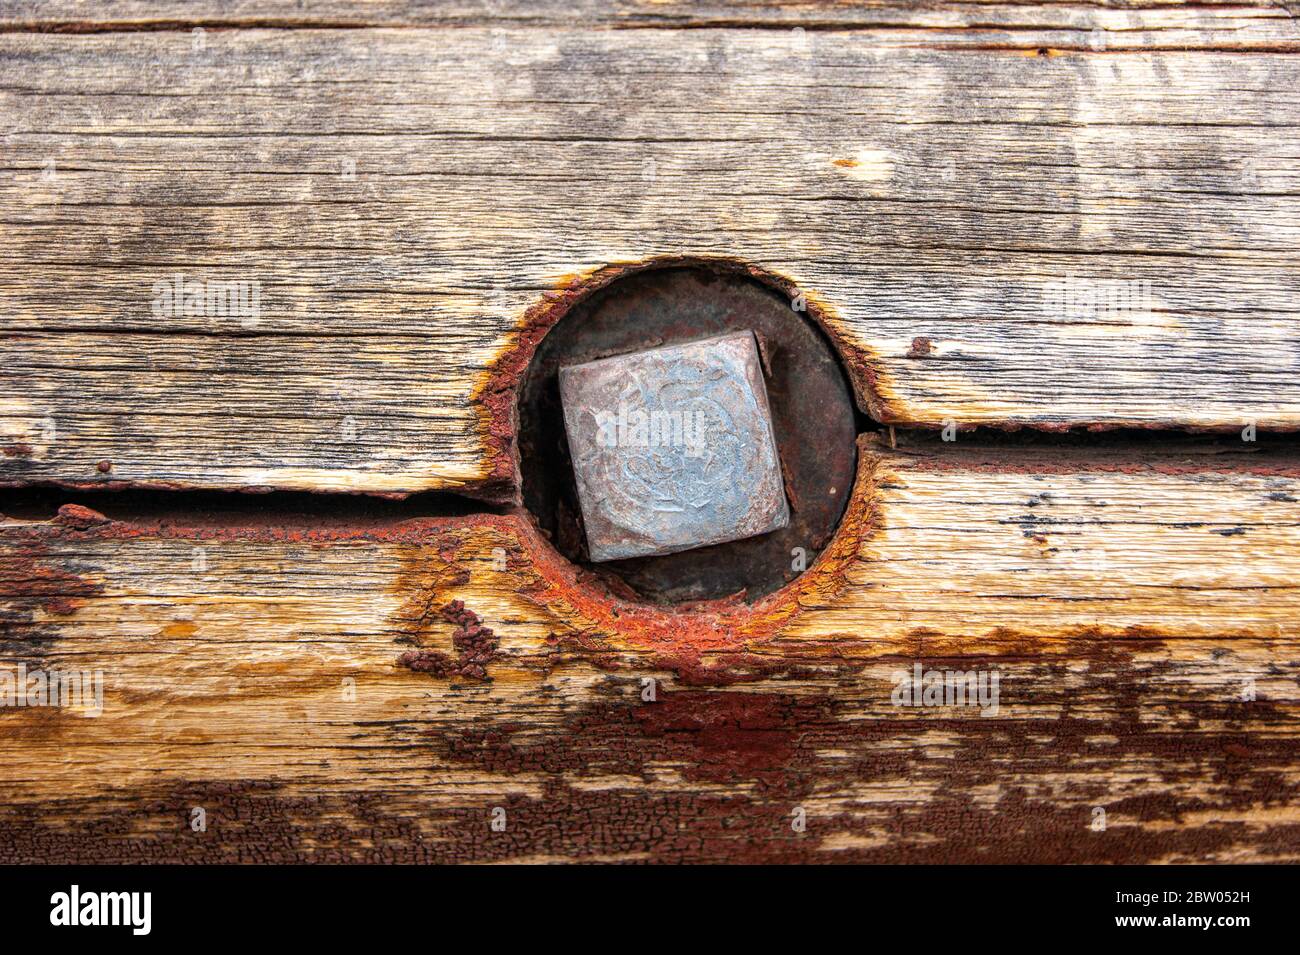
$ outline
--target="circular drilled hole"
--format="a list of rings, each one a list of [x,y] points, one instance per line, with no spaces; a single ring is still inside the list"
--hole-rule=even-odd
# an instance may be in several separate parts
[[[549,330],[536,349],[519,391],[519,450],[524,504],[541,530],[564,557],[590,569],[620,595],[661,602],[697,601],[739,595],[750,601],[782,587],[810,565],[831,538],[845,510],[855,478],[857,418],[849,385],[832,345],[806,312],[797,311],[787,293],[734,267],[711,263],[645,268],[609,282],[577,301]],[[762,350],[766,388],[790,512],[787,527],[756,537],[665,555],[592,563],[589,559],[559,393],[559,368],[666,345],[680,344],[745,329],[756,333]]]

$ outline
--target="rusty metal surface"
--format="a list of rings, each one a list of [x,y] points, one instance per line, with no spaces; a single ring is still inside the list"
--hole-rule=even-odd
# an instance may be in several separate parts
[[[788,293],[731,264],[713,261],[635,271],[590,294],[565,313],[540,342],[518,394],[518,447],[524,504],[539,527],[563,556],[586,567],[615,590],[666,603],[739,595],[751,600],[780,588],[813,562],[835,530],[850,495],[855,472],[857,421],[847,380],[835,352],[820,329],[811,302],[808,312],[795,311]],[[769,406],[788,503],[789,524],[767,534],[670,554],[590,562],[560,400],[559,368],[613,356],[752,329],[759,342]]]
[[[751,537],[785,527],[789,518],[757,344],[752,333],[747,331],[560,368],[559,381],[567,433],[590,556],[594,562],[664,554]]]

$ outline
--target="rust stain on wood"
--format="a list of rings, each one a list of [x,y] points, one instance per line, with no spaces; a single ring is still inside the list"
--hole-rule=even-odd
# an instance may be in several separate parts
[[[483,555],[498,551],[511,569],[500,578],[514,592],[557,619],[568,621],[568,637],[556,639],[556,645],[610,651],[622,648],[650,651],[652,662],[707,683],[746,679],[755,658],[751,651],[802,614],[810,603],[833,601],[848,585],[847,573],[876,524],[872,484],[876,462],[873,455],[861,453],[856,486],[847,511],[831,542],[808,570],[785,588],[750,605],[738,597],[669,607],[638,602],[611,592],[602,580],[563,559],[522,514],[509,517],[481,516],[449,521],[437,539],[437,558],[418,551],[407,557],[394,591],[404,600],[394,622],[408,634],[420,633],[439,608],[481,587],[468,568],[484,564]],[[744,665],[711,667],[703,661],[706,656],[729,655]]]
[[[27,662],[39,668],[46,648],[58,638],[56,619],[72,616],[91,598],[104,593],[103,583],[69,569],[65,562],[51,555],[46,540],[34,535],[11,542],[0,550],[0,648],[14,662]]]
[[[515,329],[471,392],[471,402],[479,411],[481,432],[487,452],[487,478],[472,492],[483,497],[517,503],[518,474],[517,421],[518,390],[537,347],[546,333],[582,300],[625,276],[659,268],[696,267],[743,275],[773,289],[792,302],[799,300],[806,305],[799,311],[827,336],[845,366],[857,404],[880,420],[899,417],[880,393],[886,389],[879,359],[837,316],[835,306],[812,289],[803,287],[793,279],[761,265],[725,256],[689,254],[665,254],[634,261],[611,262],[583,272],[558,277],[555,290],[544,293],[540,300],[526,310]]]
[[[425,673],[438,677],[458,676],[478,680],[489,680],[487,666],[497,655],[498,641],[492,629],[484,626],[477,614],[466,608],[461,600],[453,600],[440,608],[439,617],[453,626],[452,641],[455,656],[438,650],[422,649],[405,651],[397,659],[397,664],[419,673]]]

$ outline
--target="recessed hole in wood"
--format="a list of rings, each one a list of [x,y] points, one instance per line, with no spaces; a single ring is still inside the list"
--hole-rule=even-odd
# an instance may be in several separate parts
[[[739,594],[751,600],[776,590],[808,568],[832,536],[846,506],[854,481],[856,420],[851,391],[834,350],[801,299],[793,299],[774,281],[769,285],[738,265],[703,263],[646,268],[599,287],[573,305],[544,336],[533,357],[519,392],[519,447],[524,503],[539,527],[566,558],[588,566],[621,594],[665,602],[711,599]],[[585,527],[559,386],[561,369],[619,356],[751,332],[776,444],[781,480],[774,492],[788,503],[788,521],[753,521],[758,535],[667,553],[592,562],[592,527]],[[672,497],[685,485],[673,471],[698,467],[687,446],[673,448],[669,445],[629,455],[619,462],[617,481],[640,482]],[[695,526],[700,540],[707,541],[716,500],[708,494],[673,501],[679,523]],[[600,513],[601,496],[627,489],[605,485],[588,493],[587,516]],[[615,392],[601,409],[614,429],[620,428],[618,396]],[[596,535],[596,557],[609,557],[604,527]],[[776,496],[762,497],[775,513]],[[742,427],[760,428],[766,423],[755,419]],[[694,356],[706,365],[706,348]],[[727,475],[709,474],[715,484]],[[623,431],[632,442],[642,435]]]

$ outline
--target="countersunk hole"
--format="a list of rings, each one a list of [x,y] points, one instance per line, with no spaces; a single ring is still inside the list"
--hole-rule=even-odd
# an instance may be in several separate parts
[[[819,326],[815,305],[791,296],[788,283],[739,264],[706,261],[649,266],[600,285],[570,306],[539,343],[519,389],[518,446],[523,502],[538,527],[564,557],[587,568],[620,597],[667,604],[736,596],[751,601],[781,588],[810,566],[835,533],[854,486],[859,419],[849,382],[833,346]],[[761,536],[667,555],[596,563],[589,562],[560,401],[557,372],[562,366],[749,329],[756,333],[762,346],[768,396],[790,510],[789,526]]]

